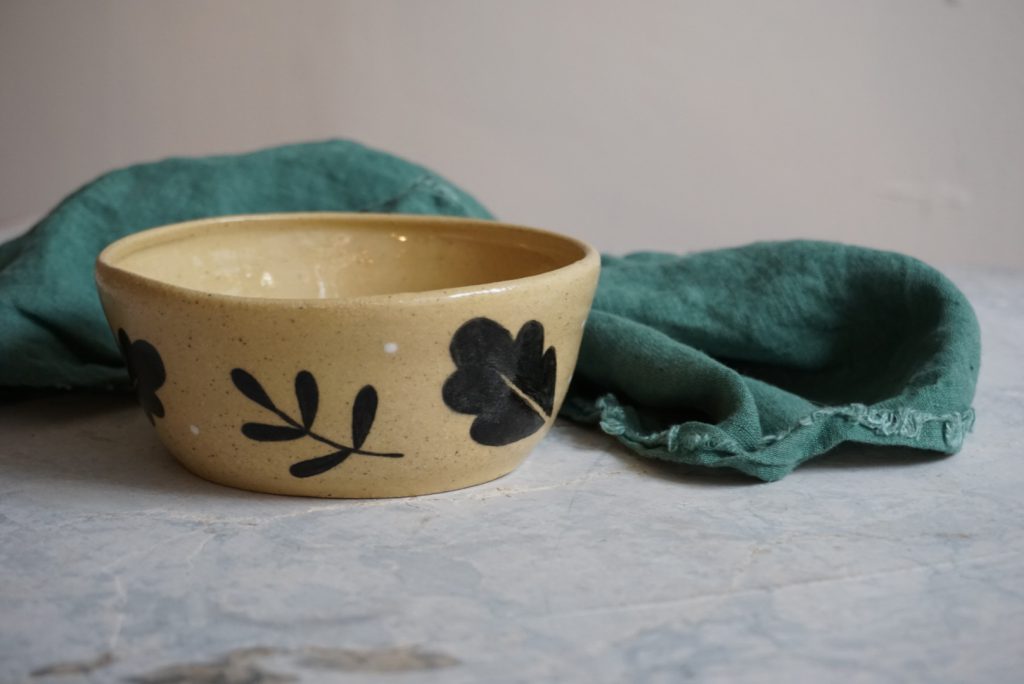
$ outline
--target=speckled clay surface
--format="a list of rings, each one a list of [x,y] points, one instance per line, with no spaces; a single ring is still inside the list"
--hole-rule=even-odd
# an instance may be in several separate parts
[[[547,432],[566,392],[599,273],[599,257],[585,244],[546,232],[483,221],[390,215],[292,214],[202,220],[138,233],[107,247],[97,263],[97,280],[103,306],[132,373],[141,404],[165,446],[192,472],[220,484],[273,493],[328,497],[382,497],[416,495],[460,488],[498,478],[514,469]]]

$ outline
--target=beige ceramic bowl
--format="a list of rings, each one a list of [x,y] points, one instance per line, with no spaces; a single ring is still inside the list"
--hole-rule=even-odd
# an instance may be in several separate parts
[[[97,259],[97,282],[105,312],[126,360],[142,406],[165,446],[192,472],[218,483],[262,492],[325,497],[393,497],[446,491],[488,481],[512,471],[551,427],[569,383],[598,276],[599,256],[587,245],[549,232],[485,221],[391,215],[307,213],[214,218],[148,230],[114,242]]]

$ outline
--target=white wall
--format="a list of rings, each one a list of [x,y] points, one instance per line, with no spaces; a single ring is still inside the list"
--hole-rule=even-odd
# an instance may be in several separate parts
[[[1024,0],[799,0],[595,2],[591,0],[442,1],[182,0],[174,1],[0,0],[0,222],[42,213],[63,195],[107,168],[168,155],[240,151],[282,142],[337,136],[352,137],[425,163],[467,188],[503,218],[571,232],[613,252],[647,248],[690,250],[760,239],[802,236],[837,239],[902,250],[934,261],[1020,264],[1024,258]]]

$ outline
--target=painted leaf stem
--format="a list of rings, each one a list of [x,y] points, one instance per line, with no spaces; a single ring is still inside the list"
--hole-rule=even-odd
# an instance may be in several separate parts
[[[276,405],[258,380],[244,369],[236,368],[231,371],[232,381],[241,394],[278,417],[283,424],[256,422],[245,422],[240,429],[244,436],[255,441],[266,442],[290,441],[306,438],[319,442],[332,448],[333,452],[292,464],[289,472],[298,479],[322,474],[341,464],[351,455],[387,458],[400,458],[405,455],[401,453],[375,451],[362,448],[373,426],[379,401],[375,388],[369,384],[360,389],[353,402],[351,423],[352,427],[352,445],[346,445],[312,430],[319,408],[319,389],[313,374],[303,369],[295,377],[295,393],[298,410],[298,419],[288,414]]]

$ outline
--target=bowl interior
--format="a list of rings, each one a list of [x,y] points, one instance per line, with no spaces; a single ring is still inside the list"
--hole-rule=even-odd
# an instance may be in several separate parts
[[[235,296],[288,299],[318,299],[417,292],[467,287],[537,275],[567,266],[586,257],[587,248],[574,240],[546,232],[483,221],[405,216],[301,214],[219,218],[181,224],[134,235],[110,246],[100,258],[106,264],[154,280],[199,291]]]

